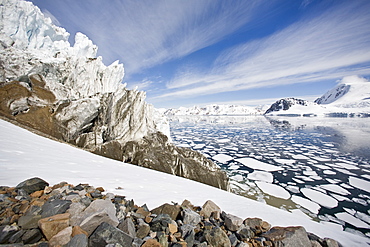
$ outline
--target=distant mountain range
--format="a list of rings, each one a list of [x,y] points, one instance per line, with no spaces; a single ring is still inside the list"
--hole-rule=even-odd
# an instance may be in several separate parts
[[[238,115],[259,115],[292,116],[316,116],[339,117],[370,117],[370,82],[364,78],[356,76],[349,76],[343,78],[338,85],[324,94],[313,102],[301,99],[293,98],[286,98],[278,100],[270,106],[265,105],[256,107],[237,105],[219,105],[215,104],[202,107],[198,106],[194,106],[189,108],[183,107],[175,109],[168,109],[164,111],[164,114],[168,116],[179,115]]]

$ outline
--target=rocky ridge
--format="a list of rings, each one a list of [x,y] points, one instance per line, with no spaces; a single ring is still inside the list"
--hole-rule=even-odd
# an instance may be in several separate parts
[[[114,247],[124,246],[143,247],[156,246],[160,247],[203,246],[225,247],[238,246],[308,246],[341,246],[337,241],[327,238],[323,239],[311,233],[307,233],[302,226],[280,227],[271,227],[269,223],[258,218],[251,218],[243,219],[239,217],[222,211],[216,204],[209,200],[201,207],[192,205],[189,201],[184,200],[181,205],[175,203],[162,205],[150,211],[146,205],[136,206],[133,200],[129,200],[122,196],[105,193],[102,187],[95,188],[87,184],[80,184],[76,186],[64,182],[51,186],[45,181],[37,177],[23,181],[15,187],[0,186],[0,246],[63,246],[70,247],[104,246]]]
[[[1,0],[0,5],[0,115],[11,120],[52,137],[104,156],[184,177],[227,190],[229,186],[227,176],[211,162],[193,151],[175,147],[169,140],[169,126],[164,116],[159,113],[150,105],[145,102],[145,92],[129,90],[121,82],[124,75],[124,66],[117,61],[108,66],[104,65],[101,57],[97,57],[97,47],[84,34],[76,33],[74,46],[68,43],[69,33],[62,28],[54,26],[50,19],[44,17],[40,10],[29,2],[14,0]],[[193,176],[198,166],[201,174],[207,174],[207,176]],[[162,145],[161,153],[150,151]],[[131,143],[135,143],[135,149],[131,148]],[[145,149],[139,146],[145,142]]]

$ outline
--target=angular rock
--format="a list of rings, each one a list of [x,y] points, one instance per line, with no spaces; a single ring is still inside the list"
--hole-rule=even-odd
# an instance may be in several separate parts
[[[88,247],[88,239],[86,235],[84,234],[78,234],[74,236],[73,236],[70,241],[71,242],[67,243],[66,247]]]
[[[91,235],[89,238],[89,246],[100,247],[104,247],[109,244],[119,243],[123,246],[131,246],[132,243],[134,239],[127,234],[115,227],[103,221]]]
[[[157,240],[153,239],[149,239],[140,247],[162,247],[162,246]]]
[[[26,230],[29,229],[37,228],[38,226],[38,222],[41,218],[41,215],[23,215],[25,216],[21,216],[18,221],[18,224],[21,228]]]
[[[341,247],[342,245],[340,243],[333,239],[329,238],[324,238],[323,241],[323,246],[332,247]]]
[[[227,235],[221,228],[217,227],[214,228],[210,230],[206,230],[204,233],[204,236],[208,243],[209,244],[213,246],[224,247],[231,247],[231,244],[229,239]]]
[[[181,210],[180,206],[178,205],[173,205],[166,203],[150,211],[154,214],[158,214],[156,215],[163,214],[167,214],[174,220],[176,220]]]
[[[195,237],[194,226],[189,224],[185,224],[187,225],[183,225],[180,227],[180,231],[182,235],[182,237],[185,241],[187,244],[187,246],[193,246],[194,244]]]
[[[52,246],[61,246],[65,245],[70,242],[72,233],[72,226],[70,226],[62,230],[52,237],[49,241],[49,245]]]
[[[67,200],[63,200],[57,199],[56,200],[52,200],[45,203],[42,207],[42,218],[44,218],[59,214],[64,214],[69,208],[72,202]]]
[[[139,224],[137,229],[136,234],[137,238],[140,238],[141,239],[145,237],[149,234],[150,230],[150,226],[148,224],[144,223],[145,224]]]
[[[73,203],[72,203],[67,211],[70,215],[70,223],[72,226],[76,226],[80,224],[82,220],[83,210],[87,209],[85,208],[87,207],[83,204],[79,202],[75,202]]]
[[[135,224],[133,222],[131,218],[127,218],[122,222],[121,222],[118,226],[119,229],[126,233],[133,238],[137,237],[136,236]]]
[[[236,231],[236,236],[237,236],[239,240],[243,241],[247,241],[255,236],[255,233],[249,226],[241,225],[237,232]]]
[[[41,240],[43,236],[40,230],[36,228],[36,229],[27,230],[22,236],[22,242],[25,244],[32,244],[36,243]]]
[[[236,246],[238,243],[239,242],[237,236],[234,234],[230,234],[228,237],[232,246]]]
[[[26,232],[26,230],[21,230],[19,231],[14,234],[9,238],[8,243],[12,244],[14,243],[18,243],[22,242],[22,237]]]
[[[88,236],[88,233],[85,231],[79,226],[73,226],[72,233],[72,237],[73,237],[77,235],[83,234],[87,236]]]
[[[273,242],[273,244],[277,246],[296,247],[304,247],[311,246],[311,244],[306,231],[305,228],[301,227],[302,226],[299,226],[295,227],[274,227],[272,228],[267,232],[260,235],[266,238]]]
[[[155,232],[166,231],[166,228],[168,228],[168,226],[172,221],[171,217],[167,214],[160,214],[155,217],[150,224],[150,226],[151,230]]]
[[[244,220],[244,224],[247,226],[248,226],[257,234],[259,234],[263,232],[267,232],[271,227],[271,226],[268,222],[261,220],[263,219],[257,218],[248,218]]]
[[[84,230],[90,235],[101,223],[105,222],[115,227],[119,224],[119,222],[116,216],[116,209],[113,203],[110,201],[99,199],[97,199],[91,203],[89,207],[86,208],[82,217],[82,222],[80,223],[80,227]]]
[[[183,223],[185,224],[189,224],[195,226],[201,221],[201,216],[197,213],[190,209],[186,208],[182,210],[183,218]]]
[[[15,226],[6,225],[4,226],[0,226],[0,244],[2,244],[7,243],[7,242],[13,234],[14,235],[18,230],[19,232],[19,227]]]
[[[144,241],[144,240],[141,239],[136,237],[132,243],[132,247],[141,247],[143,245]]]
[[[227,229],[231,231],[237,231],[239,228],[243,223],[243,219],[239,217],[230,214],[226,214],[224,217],[224,221]]]
[[[64,213],[66,214],[60,214],[39,220],[38,224],[42,232],[45,236],[47,240],[49,240],[55,235],[62,230],[68,227],[69,225],[69,218],[70,214],[68,213]]]
[[[209,218],[213,212],[219,212],[217,213],[221,214],[221,210],[213,201],[209,200],[208,199],[202,207],[201,212],[200,210],[200,215],[206,218]]]
[[[49,185],[48,183],[40,178],[36,177],[25,180],[16,186],[16,189],[22,189],[28,193],[29,194],[30,194],[36,191],[44,190],[45,187]]]

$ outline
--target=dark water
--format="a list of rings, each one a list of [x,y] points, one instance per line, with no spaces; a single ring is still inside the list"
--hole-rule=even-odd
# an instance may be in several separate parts
[[[353,233],[370,237],[370,119],[318,118],[267,118],[262,116],[252,117],[209,116],[207,117],[174,117],[171,122],[171,135],[175,144],[191,148],[199,151],[215,161],[230,177],[233,192],[298,214],[302,214],[315,220],[324,222],[330,227],[342,228]]]

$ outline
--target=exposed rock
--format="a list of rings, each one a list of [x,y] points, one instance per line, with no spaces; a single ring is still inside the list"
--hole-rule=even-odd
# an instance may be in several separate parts
[[[257,234],[259,234],[263,232],[267,232],[271,227],[271,226],[268,222],[261,220],[263,219],[257,218],[248,218],[244,220],[244,224],[247,226],[248,226]]]
[[[78,234],[74,236],[73,236],[70,241],[71,242],[67,243],[66,247],[88,247],[88,239],[86,235],[84,234]]]
[[[49,241],[49,246],[53,247],[54,246],[62,246],[70,242],[71,238],[72,231],[72,227],[70,226],[62,230],[52,237]]]
[[[201,216],[197,213],[190,209],[186,208],[182,210],[183,218],[183,223],[185,224],[189,224],[195,226],[201,221]]]
[[[123,246],[131,246],[133,239],[132,237],[115,227],[105,222],[102,222],[98,227],[92,234],[89,238],[89,246],[100,247],[104,247],[108,244],[120,243]]]
[[[306,231],[303,227],[297,226],[299,227],[274,227],[272,228],[267,232],[261,235],[271,241],[277,246],[296,247],[310,247],[311,243],[307,235]]]
[[[235,231],[239,229],[239,228],[243,223],[243,219],[240,219],[242,218],[230,214],[226,214],[224,217],[224,221],[226,226],[228,230],[233,231]]]
[[[200,215],[206,217],[204,218],[209,218],[213,212],[219,212],[217,213],[221,214],[221,210],[213,201],[209,200],[208,199],[202,207],[201,212],[200,210]]]
[[[61,214],[55,215],[39,220],[38,224],[43,233],[47,239],[48,240],[49,240],[55,235],[62,230],[68,227],[69,225],[69,216],[71,216],[67,213],[63,214]]]
[[[37,228],[38,226],[38,221],[41,219],[41,215],[23,215],[25,216],[21,216],[18,221],[18,225],[23,229],[28,229]]]
[[[0,226],[0,244],[2,244],[7,243],[7,242],[12,235],[16,233],[19,229],[19,227],[15,226],[6,225],[4,226]]]
[[[187,246],[193,246],[195,238],[194,226],[187,224],[180,226],[180,231],[182,235],[182,237],[185,241],[187,244]]]
[[[93,201],[85,210],[82,217],[82,221],[80,224],[81,228],[86,231],[89,235],[103,222],[109,223],[111,225],[116,226],[120,223],[119,222],[116,216],[116,210],[114,204],[110,201],[100,199],[96,199],[98,200]]]
[[[118,227],[119,229],[126,233],[133,238],[137,237],[136,236],[136,233],[135,226],[131,218],[127,218],[122,222],[118,225]]]
[[[213,246],[224,247],[231,247],[231,244],[229,239],[227,235],[221,228],[217,227],[214,228],[210,230],[206,230],[204,236],[205,234],[205,238],[209,244]]]
[[[162,246],[157,240],[153,239],[149,239],[141,246],[144,247],[162,247]]]
[[[32,244],[36,243],[41,240],[43,236],[42,235],[40,230],[36,228],[36,229],[27,230],[22,236],[22,242],[26,244]]]
[[[236,235],[237,236],[239,240],[243,241],[247,241],[254,237],[255,236],[255,232],[248,226],[243,225],[237,230]]]
[[[20,183],[16,186],[16,189],[22,189],[28,193],[29,194],[30,194],[37,191],[44,190],[45,187],[49,185],[46,181],[45,181],[40,178],[36,177],[34,178],[28,179]]]
[[[67,200],[63,200],[57,199],[56,200],[52,200],[45,203],[42,207],[42,218],[44,218],[58,214],[64,214],[69,208],[72,202]]]
[[[170,216],[173,220],[176,220],[181,210],[179,206],[177,205],[173,205],[166,203],[150,211],[152,212],[152,213],[157,215],[162,214],[166,214]]]

